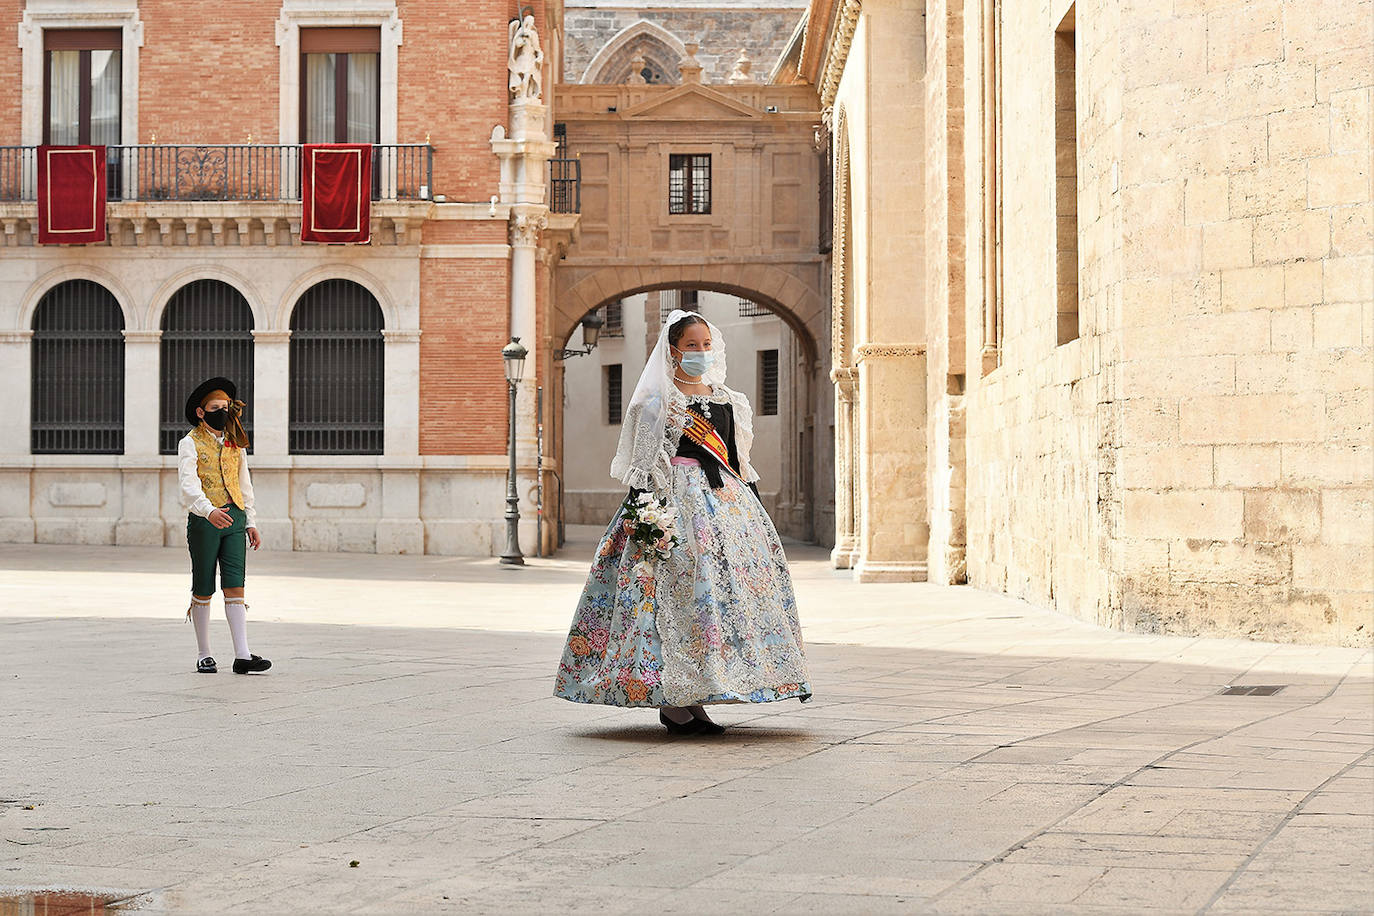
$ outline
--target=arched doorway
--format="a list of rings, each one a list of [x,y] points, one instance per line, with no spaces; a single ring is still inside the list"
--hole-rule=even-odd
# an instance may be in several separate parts
[[[727,385],[747,395],[754,409],[754,438],[750,461],[760,473],[759,494],[780,532],[785,538],[812,543],[816,538],[817,422],[815,411],[817,376],[816,342],[804,325],[797,331],[797,319],[757,290],[671,286],[632,291],[611,298],[593,310],[604,322],[599,345],[589,356],[564,360],[552,401],[560,424],[552,431],[562,473],[563,518],[568,524],[604,527],[625,495],[623,486],[608,475],[621,429],[620,422],[642,368],[668,314],[676,307],[701,312],[721,330],[726,342],[728,365]],[[574,337],[582,316],[564,334]]]

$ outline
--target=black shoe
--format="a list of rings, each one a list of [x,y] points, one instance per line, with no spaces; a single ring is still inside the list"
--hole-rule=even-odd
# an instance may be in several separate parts
[[[677,723],[667,717],[664,711],[660,708],[660,723],[673,735],[692,735],[703,733],[707,724],[694,717],[686,723]]]
[[[707,719],[702,719],[694,715],[693,721],[699,724],[700,728],[698,733],[706,735],[718,735],[722,734],[726,731],[725,727]]]
[[[217,673],[217,666],[213,657],[207,656],[198,660],[196,667],[197,673]]]
[[[235,658],[233,665],[233,672],[236,674],[245,674],[261,672],[268,670],[271,666],[271,662],[256,655],[252,655],[249,659],[245,659]]]

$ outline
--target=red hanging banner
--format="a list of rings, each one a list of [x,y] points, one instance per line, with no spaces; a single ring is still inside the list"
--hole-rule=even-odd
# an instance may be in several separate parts
[[[87,244],[104,242],[106,238],[106,149],[105,145],[87,146],[44,146],[38,148],[38,244]]]
[[[372,146],[368,144],[307,144],[302,147],[302,190],[303,212],[301,234],[301,242],[344,243],[368,243],[370,239],[370,203],[372,180]]]

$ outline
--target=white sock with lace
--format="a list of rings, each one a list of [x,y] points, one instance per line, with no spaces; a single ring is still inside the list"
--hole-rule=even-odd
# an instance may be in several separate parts
[[[189,610],[197,641],[197,662],[209,656],[210,652],[209,623],[210,617],[210,604],[208,599],[203,601],[193,596]]]
[[[243,598],[225,598],[225,615],[231,631],[236,658],[248,660],[251,656],[249,650],[246,632],[246,606]]]

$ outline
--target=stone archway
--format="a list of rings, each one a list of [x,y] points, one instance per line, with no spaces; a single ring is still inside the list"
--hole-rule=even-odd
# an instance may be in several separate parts
[[[647,67],[664,75],[663,83],[679,83],[678,63],[687,55],[684,43],[661,25],[645,20],[640,20],[623,29],[609,40],[587,65],[580,82],[586,84],[625,84],[630,74],[630,62],[636,53],[643,53]]]

